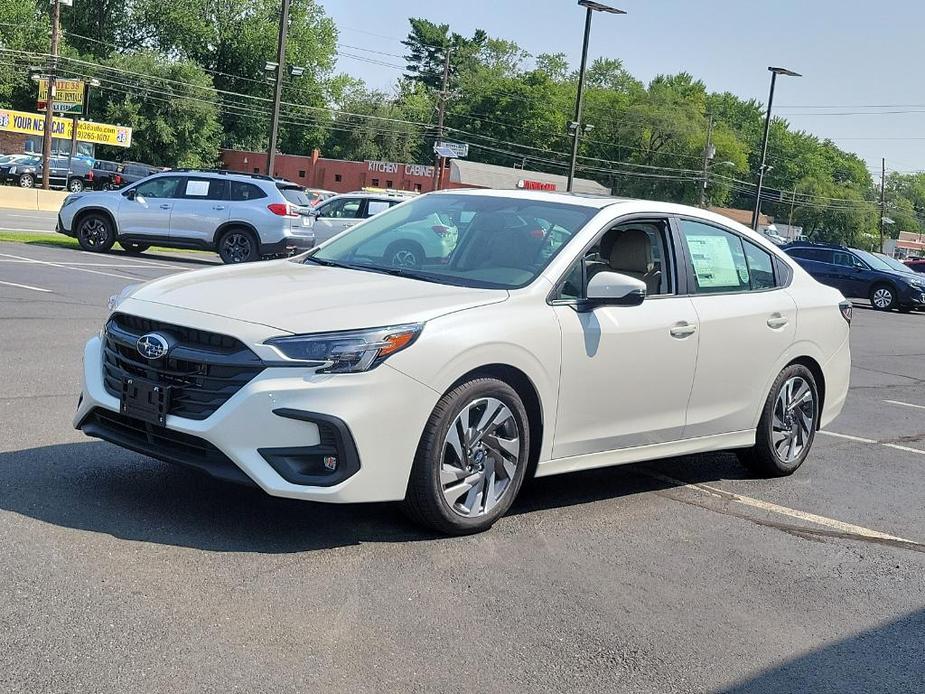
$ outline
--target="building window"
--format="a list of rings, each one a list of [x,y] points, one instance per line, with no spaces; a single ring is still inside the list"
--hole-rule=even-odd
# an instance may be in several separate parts
[[[341,174],[335,174],[334,178],[335,182],[340,182],[342,181],[342,177]]]
[[[386,187],[391,189],[393,186],[393,181],[391,180],[386,180]]]
[[[299,170],[298,175],[298,177],[303,178],[305,178],[305,170]]]
[[[422,188],[422,185],[419,183],[415,183],[414,186],[414,190],[417,192],[421,192]]]
[[[259,167],[254,167],[253,169],[253,173],[258,174],[256,173],[260,173],[260,171]]]
[[[371,185],[375,187],[378,187],[380,183],[379,179],[377,178],[373,178],[371,182]]]

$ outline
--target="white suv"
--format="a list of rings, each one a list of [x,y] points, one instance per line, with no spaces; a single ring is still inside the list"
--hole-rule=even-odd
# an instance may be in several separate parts
[[[117,242],[128,252],[143,252],[153,245],[170,247],[215,250],[225,263],[242,263],[266,257],[287,255],[313,247],[315,240],[311,226],[311,204],[300,185],[259,175],[224,172],[174,170],[147,177],[132,185],[116,191],[85,192],[66,196],[58,215],[57,232],[76,238],[84,250],[106,252]]]
[[[770,475],[789,475],[806,460],[818,428],[828,425],[841,411],[848,389],[850,305],[838,291],[821,285],[759,234],[712,213],[679,205],[523,191],[455,191],[424,195],[373,217],[302,257],[253,266],[175,275],[130,288],[114,299],[105,329],[85,345],[83,391],[73,424],[86,433],[160,459],[197,467],[215,476],[257,486],[271,495],[326,502],[402,501],[412,516],[448,534],[485,530],[510,507],[526,475],[540,476],[720,449],[736,449],[743,461]],[[452,249],[411,269],[380,253],[410,226],[429,224],[434,215],[458,230]]]

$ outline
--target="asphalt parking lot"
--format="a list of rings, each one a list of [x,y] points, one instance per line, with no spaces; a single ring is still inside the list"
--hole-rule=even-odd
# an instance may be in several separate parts
[[[817,441],[809,461],[790,479],[756,479],[726,452],[537,480],[523,491],[511,514],[482,536],[448,539],[422,533],[389,504],[337,507],[276,499],[142,457],[76,433],[70,423],[79,387],[82,345],[104,322],[107,298],[130,283],[205,266],[202,256],[100,255],[38,245],[0,243],[0,597],[0,690],[29,692],[266,691],[922,692],[925,680],[925,314],[882,314],[859,305],[852,330],[853,380],[846,411]]]

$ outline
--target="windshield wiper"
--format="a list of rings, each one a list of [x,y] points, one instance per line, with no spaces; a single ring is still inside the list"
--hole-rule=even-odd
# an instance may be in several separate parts
[[[402,267],[383,267],[371,265],[356,265],[358,266],[351,266],[355,269],[366,270],[372,272],[397,276],[434,283],[444,283],[437,279],[431,276],[423,275]]]
[[[328,267],[333,267],[354,269],[355,267],[334,261],[325,259],[317,258],[312,255],[308,255],[302,262],[310,262]]]

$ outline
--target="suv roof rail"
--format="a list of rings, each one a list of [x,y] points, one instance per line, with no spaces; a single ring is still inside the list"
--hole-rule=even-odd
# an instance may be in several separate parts
[[[245,176],[260,180],[284,180],[282,179],[275,179],[264,174],[241,171],[230,169],[214,169],[192,168],[183,167],[179,168],[170,169],[171,172],[204,173],[223,175],[232,175]]]

